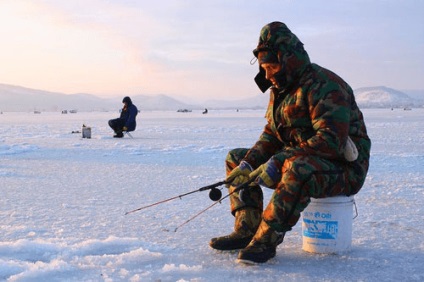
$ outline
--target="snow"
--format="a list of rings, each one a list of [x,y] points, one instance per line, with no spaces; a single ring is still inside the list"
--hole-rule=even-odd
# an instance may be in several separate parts
[[[212,111],[204,116],[199,110],[188,113],[164,112],[142,112],[138,117],[138,129],[131,135],[135,138],[113,139],[106,120],[116,117],[116,113],[80,113],[75,114],[45,113],[37,114],[4,112],[0,117],[0,281],[423,281],[424,249],[424,211],[424,109],[414,109],[410,111],[382,109],[364,109],[364,114],[370,136],[373,142],[369,175],[362,190],[355,197],[359,215],[353,222],[352,248],[350,252],[338,255],[314,254],[302,251],[301,222],[286,236],[284,243],[278,247],[276,257],[264,265],[246,266],[235,263],[237,252],[217,252],[208,246],[209,238],[230,233],[233,225],[228,198],[173,232],[175,228],[211,204],[207,192],[198,192],[146,209],[126,215],[128,211],[224,180],[224,160],[228,150],[237,147],[251,147],[261,132],[265,122],[263,111]],[[83,123],[92,127],[92,139],[86,139],[70,132],[80,130]],[[264,189],[266,201],[272,191]]]
[[[357,104],[362,108],[378,108],[401,107],[410,107],[414,105],[418,107],[422,106],[422,102],[411,98],[406,94],[400,91],[390,88],[382,86],[376,87],[367,87],[356,89],[354,91]]]

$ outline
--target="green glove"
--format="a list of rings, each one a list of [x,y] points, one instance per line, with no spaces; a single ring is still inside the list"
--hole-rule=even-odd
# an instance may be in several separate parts
[[[255,178],[255,181],[251,184],[257,185],[261,185],[269,188],[273,188],[281,179],[282,174],[281,173],[281,165],[279,161],[272,157],[272,158],[268,160],[268,162],[264,164],[259,167],[248,176],[248,179],[252,179]]]
[[[227,188],[229,185],[236,186],[237,186],[246,182],[249,180],[249,175],[253,170],[249,163],[245,162],[247,161],[241,161],[240,164],[230,172],[225,180],[227,183],[228,181]]]

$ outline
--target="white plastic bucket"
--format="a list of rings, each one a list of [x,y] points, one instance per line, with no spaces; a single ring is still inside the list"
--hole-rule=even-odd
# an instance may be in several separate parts
[[[91,136],[91,127],[83,126],[82,129],[82,138],[89,138],[90,140]]]
[[[351,247],[352,235],[353,209],[354,200],[353,196],[335,196],[337,197],[323,198],[319,199],[311,198],[311,202],[302,213],[302,218],[303,250],[308,252],[317,253],[340,253],[348,251]]]

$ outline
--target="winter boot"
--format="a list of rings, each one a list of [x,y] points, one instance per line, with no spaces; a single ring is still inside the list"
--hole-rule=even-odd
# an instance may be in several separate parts
[[[212,248],[219,250],[233,250],[245,248],[249,243],[253,237],[261,221],[261,210],[251,208],[247,208],[237,211],[235,215],[235,225],[234,230],[230,235],[214,238],[212,238],[209,244]]]
[[[242,249],[239,253],[237,262],[251,264],[263,263],[274,257],[276,254],[276,250],[277,246],[283,242],[284,237],[285,233],[278,233],[271,228],[265,221],[262,221],[258,228],[258,229],[252,240],[246,248]]]
[[[123,134],[120,130],[119,132],[115,132],[117,133],[112,137],[117,138],[123,138],[124,135]]]

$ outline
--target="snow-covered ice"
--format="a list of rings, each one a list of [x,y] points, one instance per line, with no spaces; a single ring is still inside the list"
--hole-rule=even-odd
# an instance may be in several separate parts
[[[256,141],[265,124],[264,111],[211,111],[207,116],[195,111],[188,113],[164,112],[142,112],[138,117],[138,129],[131,134],[134,138],[114,139],[106,120],[117,117],[117,112],[63,114],[57,113],[2,113],[0,119],[0,280],[11,281],[424,281],[424,211],[424,109],[414,109],[410,111],[383,109],[364,109],[364,113],[369,134],[372,140],[371,164],[369,174],[362,190],[355,198],[359,214],[353,223],[352,251],[341,255],[312,254],[302,251],[301,222],[287,235],[283,244],[278,247],[276,258],[263,265],[247,266],[235,263],[237,252],[217,252],[208,247],[209,238],[231,232],[233,224],[227,199],[175,231],[176,227],[211,204],[207,192],[199,192],[125,216],[125,212],[223,180],[224,176],[224,160],[228,150],[237,147],[249,147]],[[82,123],[92,127],[92,139],[84,139],[78,134],[70,133],[81,129]],[[265,200],[269,199],[270,190],[264,189]]]

